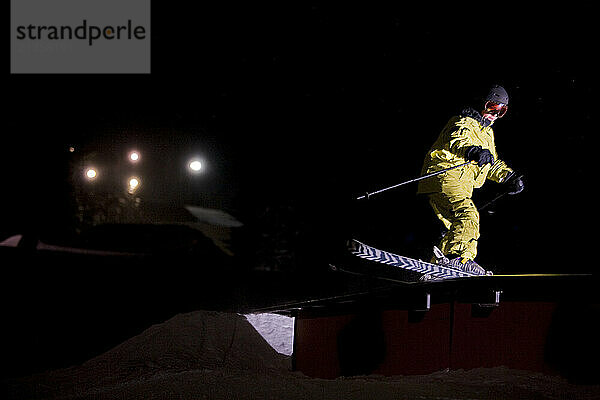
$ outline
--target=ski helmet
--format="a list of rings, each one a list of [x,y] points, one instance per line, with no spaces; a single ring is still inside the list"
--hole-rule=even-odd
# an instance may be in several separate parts
[[[488,101],[492,101],[497,103],[501,103],[507,105],[509,101],[509,97],[507,92],[502,86],[498,85],[494,85],[490,90],[486,98],[485,99],[486,103]]]

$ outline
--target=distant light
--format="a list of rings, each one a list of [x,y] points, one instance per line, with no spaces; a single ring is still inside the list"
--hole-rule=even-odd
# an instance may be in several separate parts
[[[128,193],[132,194],[139,188],[140,184],[141,183],[139,178],[135,177],[131,177],[128,182]]]
[[[71,153],[75,152],[75,148],[72,146],[70,147],[69,148],[69,152]]]
[[[139,180],[136,178],[131,178],[129,182],[129,186],[133,188],[137,187],[139,184]]]
[[[189,168],[194,172],[198,172],[202,169],[202,165],[200,161],[196,160],[192,160],[189,164]]]
[[[140,153],[136,151],[131,151],[128,157],[131,162],[138,162],[140,159]]]
[[[85,173],[86,178],[89,180],[93,180],[97,177],[97,173],[96,169],[92,168],[88,168]]]

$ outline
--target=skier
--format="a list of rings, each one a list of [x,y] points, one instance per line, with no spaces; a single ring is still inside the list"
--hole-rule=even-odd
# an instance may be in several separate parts
[[[477,254],[477,245],[479,237],[479,214],[471,198],[474,188],[480,188],[487,179],[509,185],[509,194],[518,194],[525,188],[521,177],[499,159],[495,147],[492,126],[496,120],[503,117],[507,111],[509,98],[505,89],[498,85],[494,85],[485,99],[481,112],[469,107],[463,110],[460,115],[452,117],[445,126],[425,158],[422,174],[430,173],[471,161],[471,163],[459,168],[453,169],[426,180],[420,181],[417,192],[428,196],[429,202],[434,212],[448,230],[438,246],[443,255],[434,255],[432,262],[483,275],[487,272],[474,261]]]

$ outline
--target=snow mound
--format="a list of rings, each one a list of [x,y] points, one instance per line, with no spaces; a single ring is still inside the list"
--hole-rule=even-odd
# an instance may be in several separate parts
[[[236,314],[205,311],[198,311],[177,315],[164,323],[152,326],[141,334],[128,340],[106,353],[83,364],[82,367],[95,373],[103,371],[114,373],[114,365],[123,366],[121,373],[128,374],[132,371],[175,370],[191,370],[202,369],[215,370],[222,369],[233,370],[276,371],[287,370],[286,358],[278,353],[266,342],[243,316]]]
[[[250,371],[257,373],[279,374],[289,372],[290,358],[276,352],[241,314],[197,311],[178,315],[163,323],[155,325],[103,354],[80,365],[20,379],[21,383],[13,387],[15,398],[42,398],[52,393],[52,397],[58,394],[69,397],[78,392],[88,392],[95,388],[115,386],[127,382],[151,379],[157,375],[172,374],[184,371],[199,371],[203,372],[222,371]]]

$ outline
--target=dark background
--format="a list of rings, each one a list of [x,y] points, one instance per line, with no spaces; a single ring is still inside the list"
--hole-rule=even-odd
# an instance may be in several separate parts
[[[499,4],[489,8],[457,8],[322,4],[193,6],[170,2],[152,2],[152,74],[139,75],[5,75],[6,98],[2,152],[2,236],[30,231],[48,241],[66,236],[73,229],[72,158],[88,152],[109,153],[133,144],[142,151],[147,179],[139,197],[174,205],[191,204],[227,210],[247,226],[239,254],[255,254],[262,242],[256,236],[292,231],[293,269],[301,271],[324,267],[322,256],[352,235],[379,247],[414,255],[434,242],[422,236],[439,230],[429,210],[416,199],[414,185],[388,192],[363,205],[351,200],[358,195],[419,176],[423,157],[446,122],[466,105],[477,107],[493,83],[502,84],[511,96],[509,114],[494,125],[499,156],[525,177],[526,190],[518,196],[502,198],[482,215],[479,263],[507,272],[589,272],[595,224],[595,153],[597,80],[596,33],[589,9],[522,9]],[[185,177],[178,163],[192,152],[206,158],[207,171],[195,180]],[[474,198],[481,205],[503,191],[502,186],[489,182]],[[320,252],[308,250],[313,243]]]
[[[280,302],[368,290],[373,281],[329,272],[329,264],[388,275],[389,267],[345,257],[344,242],[351,237],[404,255],[427,258],[440,228],[428,206],[415,196],[415,184],[384,193],[366,202],[353,201],[356,196],[419,176],[424,156],[449,118],[466,106],[479,107],[491,84],[501,84],[510,92],[510,112],[494,125],[499,156],[525,177],[525,191],[516,196],[504,197],[482,212],[478,262],[497,273],[544,272],[595,272],[596,212],[595,200],[598,68],[595,12],[562,4],[557,9],[496,3],[483,7],[400,4],[396,6],[301,4],[226,4],[215,6],[153,1],[152,6],[152,73],[148,75],[11,75],[6,63],[3,85],[5,95],[0,166],[0,239],[24,233],[23,248],[1,248],[0,260],[4,281],[2,302],[8,337],[2,376],[15,376],[83,362],[177,313],[201,309],[250,310]],[[124,155],[134,146],[143,154],[138,171],[144,181],[138,195],[146,211],[144,224],[87,231],[80,218],[89,195],[100,202],[94,212],[124,209],[130,200],[123,192]],[[233,258],[225,255],[197,232],[181,229],[186,204],[225,210],[245,225],[232,230]],[[148,257],[108,257],[35,250],[36,241],[71,246],[83,236],[89,239],[83,245],[114,250],[151,249],[157,253]],[[96,162],[105,176],[90,187],[81,178],[86,159]],[[489,181],[473,198],[479,207],[502,192],[504,187]],[[185,160],[192,154],[205,159],[206,172],[192,178],[185,170]]]

